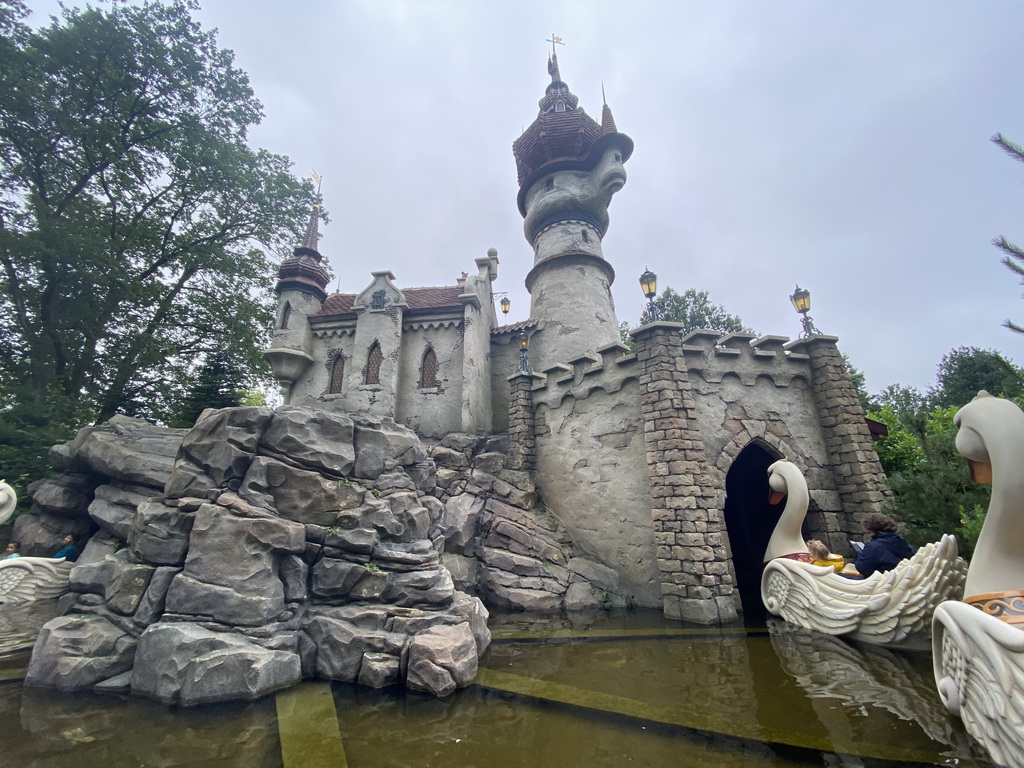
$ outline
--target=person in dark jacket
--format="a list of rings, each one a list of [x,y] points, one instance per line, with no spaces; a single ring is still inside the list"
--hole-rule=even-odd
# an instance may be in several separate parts
[[[64,546],[52,557],[57,558],[62,558],[70,562],[76,562],[79,556],[80,550],[74,537],[70,534],[65,536],[63,542]]]
[[[874,513],[867,516],[864,522],[864,528],[873,535],[858,555],[856,561],[856,571],[865,578],[875,572],[883,572],[893,569],[899,562],[912,556],[915,552],[915,548],[899,535],[896,521],[884,514]]]

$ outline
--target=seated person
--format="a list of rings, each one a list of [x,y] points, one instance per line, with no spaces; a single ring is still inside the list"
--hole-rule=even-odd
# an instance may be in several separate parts
[[[896,521],[884,514],[872,513],[866,517],[863,525],[872,536],[856,559],[856,570],[862,577],[867,577],[876,572],[883,572],[893,569],[899,562],[912,556],[916,552],[915,548],[899,535]]]
[[[6,547],[3,557],[0,557],[0,560],[4,560],[21,557],[19,550],[20,546],[18,542],[12,540]]]
[[[65,545],[52,557],[57,558],[63,558],[70,562],[74,562],[79,558],[80,551],[73,536],[69,534],[64,537],[63,544]]]
[[[845,559],[840,555],[831,553],[826,545],[819,540],[811,539],[806,542],[807,547],[812,559],[812,564],[819,566],[831,566],[837,573],[842,571],[845,564]]]

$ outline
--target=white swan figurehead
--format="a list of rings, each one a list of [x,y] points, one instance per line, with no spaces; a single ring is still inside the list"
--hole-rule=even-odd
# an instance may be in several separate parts
[[[17,499],[15,491],[6,481],[0,480],[0,524],[6,523],[12,516],[15,510],[17,503]]]
[[[812,565],[801,531],[809,501],[807,485],[800,470],[789,461],[779,460],[769,467],[769,485],[773,492],[787,492],[788,501],[766,548],[761,587],[762,601],[769,612],[801,626],[831,635],[843,635],[870,643],[927,647],[932,612],[939,602],[961,592],[966,565],[958,556],[955,538],[946,534],[940,541],[921,548],[912,558],[901,563],[892,571],[875,573],[866,579],[852,580],[837,574],[831,566]]]
[[[953,418],[957,427],[956,448],[967,459],[972,481],[992,484],[991,499],[965,585],[967,600],[970,596],[1024,589],[1024,471],[1020,470],[1024,456],[1024,412],[1012,401],[992,396],[982,390],[971,402],[959,410]]]
[[[967,576],[963,601],[955,600],[941,603],[934,612],[932,639],[933,670],[938,694],[949,711],[960,716],[968,732],[984,745],[996,763],[1007,766],[1024,764],[1024,473],[1019,466],[1024,455],[1024,413],[1013,402],[981,392],[953,417],[958,429],[955,447],[967,459],[973,481],[992,483],[991,499]]]
[[[763,560],[767,562],[776,558],[797,555],[807,555],[806,562],[810,562],[810,556],[802,534],[802,527],[809,504],[809,492],[805,478],[797,466],[788,460],[783,459],[775,462],[768,467],[768,481],[772,494],[772,500],[781,495],[786,496],[786,504],[766,547]]]

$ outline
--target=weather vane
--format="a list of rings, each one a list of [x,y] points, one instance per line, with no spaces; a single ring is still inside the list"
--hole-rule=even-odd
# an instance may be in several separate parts
[[[547,39],[546,42],[550,42],[552,45],[552,50],[553,56],[555,53],[555,45],[557,44],[566,45],[561,37],[556,36],[552,33],[551,39]]]
[[[311,174],[312,178],[316,183],[317,187],[316,194],[319,200],[322,180],[322,176],[319,175],[315,170],[311,168]],[[314,210],[320,210],[320,205],[315,203],[314,206]]]

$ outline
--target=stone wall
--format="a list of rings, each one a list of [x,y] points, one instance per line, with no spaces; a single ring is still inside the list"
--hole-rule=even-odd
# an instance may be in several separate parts
[[[412,322],[406,322],[402,335],[401,362],[398,385],[396,421],[410,427],[422,436],[438,438],[449,432],[462,430],[464,344],[461,324],[454,320],[419,318]],[[425,388],[420,387],[423,357],[428,346],[436,353],[438,365],[438,386]]]

